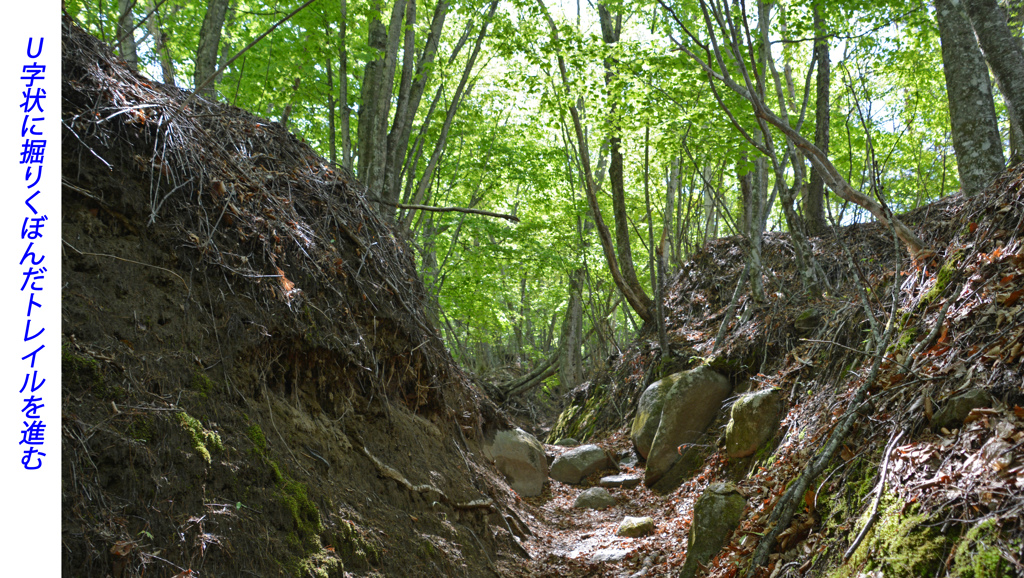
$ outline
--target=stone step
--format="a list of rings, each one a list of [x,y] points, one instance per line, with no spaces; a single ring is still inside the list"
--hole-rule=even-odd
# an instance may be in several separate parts
[[[620,474],[618,475],[614,475],[602,477],[598,483],[599,486],[607,488],[620,488],[631,489],[636,487],[641,482],[642,478],[639,476],[624,474]]]

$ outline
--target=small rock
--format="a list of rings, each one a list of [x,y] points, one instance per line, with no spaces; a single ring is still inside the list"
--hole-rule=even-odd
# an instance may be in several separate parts
[[[654,529],[654,520],[650,517],[632,517],[626,516],[620,524],[616,532],[617,536],[634,538],[643,536],[652,533]]]
[[[641,477],[633,475],[623,474],[615,475],[602,477],[598,483],[599,486],[606,488],[618,488],[631,489],[636,487],[641,482]]]
[[[596,445],[589,444],[574,448],[555,459],[550,468],[550,477],[563,483],[576,484],[588,476],[602,469],[612,469],[616,468],[615,462],[607,451]]]
[[[808,335],[820,326],[822,319],[822,312],[814,308],[811,308],[801,313],[794,322],[794,326],[798,334],[802,336]]]
[[[573,506],[575,508],[602,509],[608,507],[615,506],[617,502],[613,496],[605,489],[601,487],[592,487],[581,493],[575,500]]]
[[[937,431],[944,427],[948,429],[952,429],[960,426],[972,410],[981,407],[990,407],[991,399],[988,393],[980,389],[974,389],[963,394],[951,398],[944,403],[939,411],[935,412],[931,421],[931,428]]]
[[[639,460],[638,456],[634,450],[628,449],[619,453],[617,457],[620,467],[631,467],[636,466]]]
[[[629,553],[629,550],[621,549],[600,549],[593,554],[589,560],[590,564],[605,562],[614,562],[624,560]]]
[[[579,441],[573,438],[562,438],[553,443],[553,445],[569,447],[574,447],[579,445]]]

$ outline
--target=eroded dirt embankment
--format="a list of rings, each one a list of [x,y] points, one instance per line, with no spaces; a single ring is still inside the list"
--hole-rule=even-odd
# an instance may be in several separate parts
[[[476,457],[483,421],[501,422],[453,362],[428,320],[425,295],[409,250],[369,208],[361,186],[348,174],[334,170],[282,127],[229,106],[208,102],[133,74],[100,43],[65,19],[63,45],[63,363],[64,377],[62,535],[65,576],[278,576],[479,576],[512,574],[524,554],[510,532],[522,533],[507,485]]]
[[[575,576],[674,575],[685,559],[694,500],[714,481],[734,480],[748,501],[744,517],[725,549],[707,565],[707,576],[730,577],[745,570],[769,528],[783,493],[824,450],[844,416],[858,408],[853,424],[798,502],[792,523],[781,530],[765,566],[748,576],[1008,576],[1024,574],[1024,532],[1018,520],[1024,503],[1024,247],[1024,165],[1008,170],[985,192],[969,200],[955,194],[903,216],[937,253],[926,260],[910,260],[884,227],[876,224],[853,225],[813,240],[823,294],[809,299],[801,290],[788,235],[767,234],[763,251],[766,304],[755,304],[747,290],[741,297],[737,318],[729,321],[724,341],[716,347],[715,338],[744,263],[739,239],[720,239],[685,263],[670,284],[666,303],[671,352],[661,356],[656,337],[640,338],[603,377],[577,387],[548,440],[571,437],[615,447],[622,444],[644,388],[668,373],[707,364],[730,378],[735,390],[778,388],[785,400],[785,416],[775,437],[751,459],[729,461],[723,444],[728,404],[698,444],[705,466],[675,491],[659,496],[639,488],[623,493],[622,512],[589,523],[567,505],[580,489],[555,485],[550,518],[580,538],[601,537],[602,543],[576,555],[549,559],[544,573]],[[660,521],[653,537],[631,542],[613,537],[614,522],[641,506]],[[597,548],[624,547],[631,553],[620,562],[588,564]],[[870,377],[883,333],[893,327],[875,378]],[[849,549],[874,510],[878,519],[855,549]],[[860,388],[866,388],[867,403],[855,408],[852,402]],[[957,419],[947,420],[948,411],[967,406]],[[552,542],[567,544],[564,535],[551,535]]]

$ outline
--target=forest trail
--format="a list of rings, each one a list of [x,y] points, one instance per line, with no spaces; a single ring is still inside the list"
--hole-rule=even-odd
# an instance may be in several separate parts
[[[686,559],[694,506],[714,482],[733,480],[747,505],[727,544],[705,567],[709,578],[733,578],[765,547],[767,562],[747,575],[762,578],[940,575],[994,578],[1024,573],[1024,370],[1024,164],[1003,173],[982,196],[949,196],[902,216],[937,254],[911,260],[880,224],[857,224],[809,240],[829,289],[812,298],[802,291],[789,234],[767,233],[763,245],[765,304],[740,291],[735,311],[727,306],[743,270],[744,244],[739,237],[712,239],[674,274],[666,287],[667,351],[647,333],[628,343],[591,380],[551,400],[562,411],[548,438],[572,437],[627,457],[633,446],[626,433],[645,387],[670,375],[697,368],[718,372],[734,391],[777,390],[786,410],[770,437],[748,461],[727,460],[722,438],[730,403],[718,403],[712,423],[692,446],[699,466],[678,487],[659,495],[646,487],[611,491],[617,505],[601,510],[577,510],[572,503],[601,473],[574,485],[551,480],[539,497],[519,497],[483,452],[489,432],[512,429],[529,400],[496,405],[455,361],[430,321],[411,248],[372,210],[364,188],[346,171],[335,169],[277,123],[146,80],[125,68],[100,41],[64,21],[63,279],[63,573],[134,578],[145,576],[240,575],[330,578],[410,576],[673,576]],[[624,516],[652,516],[655,532],[642,538],[617,538],[615,529]],[[807,470],[806,491],[786,493]],[[642,476],[643,465],[622,465],[619,471]],[[861,544],[853,536],[876,523]],[[554,458],[568,449],[545,445]]]

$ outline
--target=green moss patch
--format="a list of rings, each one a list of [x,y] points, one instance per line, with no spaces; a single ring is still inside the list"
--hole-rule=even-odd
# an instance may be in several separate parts
[[[261,429],[258,425],[253,424],[248,427],[246,431],[247,436],[254,445],[254,451],[260,454],[265,454],[268,448],[265,436]]]
[[[931,289],[921,298],[920,303],[922,306],[930,304],[942,294],[948,286],[957,271],[963,256],[962,252],[958,252],[945,262],[937,273],[935,283]]]
[[[311,537],[319,534],[323,528],[319,511],[315,504],[309,499],[306,486],[298,481],[286,481],[278,500],[290,511],[296,528],[303,537]]]
[[[1000,553],[997,543],[1000,533],[999,526],[995,520],[986,520],[968,529],[954,550],[953,563],[951,575],[961,578],[995,578],[1010,575],[1010,570],[1009,566]]]
[[[191,388],[197,392],[201,397],[206,398],[215,390],[215,382],[208,377],[205,373],[198,372],[193,375],[191,382]]]
[[[880,570],[885,576],[918,577],[933,577],[943,564],[950,547],[950,538],[941,534],[938,528],[929,524],[929,517],[919,512],[916,505],[908,509],[902,500],[887,496],[883,501],[882,513],[864,541],[851,557],[850,561],[829,574],[830,578],[846,578],[867,571]],[[866,519],[866,512],[864,518],[849,536],[855,536]]]
[[[179,423],[189,436],[191,440],[193,450],[209,464],[212,462],[210,452],[207,446],[219,451],[223,451],[224,447],[219,434],[206,429],[202,425],[200,421],[189,415],[185,412],[180,412],[175,415]]]

